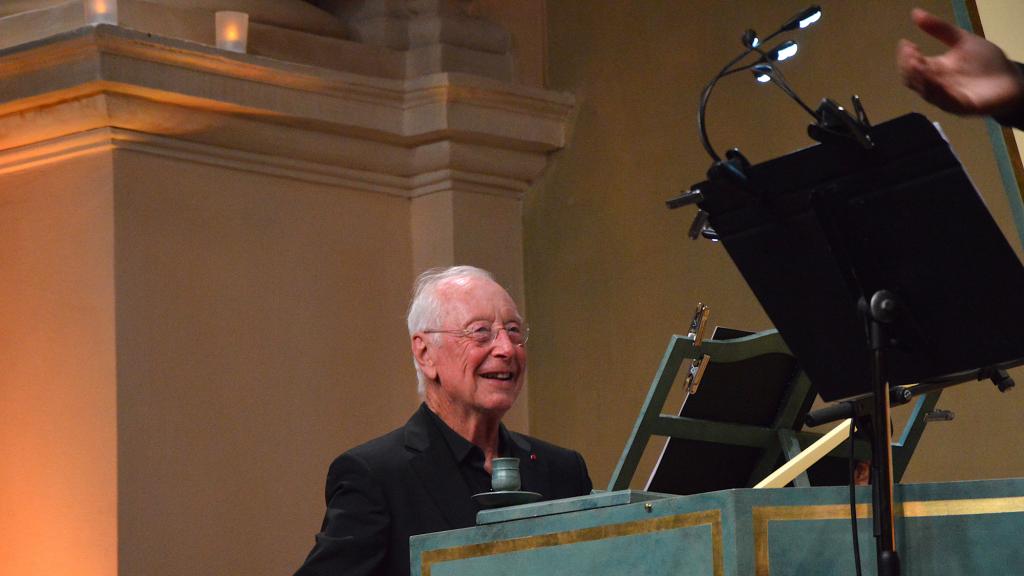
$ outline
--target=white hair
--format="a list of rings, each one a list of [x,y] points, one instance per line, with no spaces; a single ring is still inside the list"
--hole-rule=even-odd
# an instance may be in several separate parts
[[[438,329],[444,318],[443,302],[438,296],[438,288],[442,285],[451,281],[464,278],[482,278],[495,282],[494,278],[490,272],[473,266],[462,265],[443,268],[432,268],[420,274],[414,285],[414,289],[407,316],[407,327],[411,338],[415,333],[430,329]],[[414,365],[417,373],[418,391],[421,397],[425,394],[427,380],[414,356]],[[435,343],[438,335],[434,335]]]

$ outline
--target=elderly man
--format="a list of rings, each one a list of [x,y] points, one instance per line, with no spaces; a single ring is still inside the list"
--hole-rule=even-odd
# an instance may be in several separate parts
[[[505,429],[500,420],[514,404],[524,382],[528,330],[511,297],[485,270],[467,266],[427,271],[418,279],[408,315],[408,329],[423,402],[405,426],[342,454],[330,465],[326,486],[327,511],[315,545],[296,576],[328,575],[347,576],[406,576],[410,575],[409,536],[471,526],[478,510],[471,496],[489,490],[492,458],[503,456],[519,457],[523,490],[538,492],[551,499],[589,494],[592,485],[581,454]]]

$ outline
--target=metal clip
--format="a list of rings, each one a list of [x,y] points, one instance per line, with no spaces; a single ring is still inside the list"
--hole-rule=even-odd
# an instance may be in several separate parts
[[[710,355],[704,354],[701,358],[692,360],[685,382],[685,388],[690,395],[696,394],[707,367],[710,362]]]
[[[689,229],[687,234],[690,239],[695,239],[703,233],[708,226],[709,213],[703,210],[698,210],[698,211]]]
[[[693,347],[698,347],[702,344],[704,332],[706,327],[710,312],[709,307],[698,301],[696,310],[691,322],[689,330],[688,337],[693,338]]]

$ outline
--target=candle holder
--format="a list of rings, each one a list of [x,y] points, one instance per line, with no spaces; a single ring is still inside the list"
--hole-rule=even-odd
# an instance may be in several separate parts
[[[518,491],[521,487],[521,478],[519,468],[519,459],[515,457],[492,458],[492,490],[497,492]]]
[[[229,11],[217,11],[215,15],[216,43],[217,48],[240,53],[245,53],[247,48],[248,26],[249,15],[243,12]]]
[[[93,25],[100,24],[118,25],[118,7],[117,0],[83,0],[83,7],[86,22]]]

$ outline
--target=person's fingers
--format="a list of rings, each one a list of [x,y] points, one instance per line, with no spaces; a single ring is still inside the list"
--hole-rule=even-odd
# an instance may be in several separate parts
[[[905,85],[916,92],[926,101],[945,111],[957,114],[967,113],[972,111],[966,106],[964,96],[956,88],[943,81],[941,73],[935,70],[933,60],[922,57],[912,64],[909,72],[903,75]]]
[[[905,39],[898,42],[896,57],[897,66],[904,84],[913,89],[919,91],[923,81],[921,77],[925,65],[924,58],[916,44]]]
[[[956,111],[958,106],[941,82],[931,60],[923,55],[915,44],[905,40],[898,42],[897,53],[897,62],[902,81],[904,85],[916,92],[926,101],[944,110],[951,111]]]
[[[912,19],[921,30],[948,46],[953,46],[959,42],[967,32],[960,28],[946,21],[939,18],[924,10],[916,7],[911,14]]]
[[[919,64],[922,57],[921,53],[917,45],[910,41],[902,38],[897,44],[896,57],[896,61],[898,66],[901,71],[908,71],[917,64]]]

